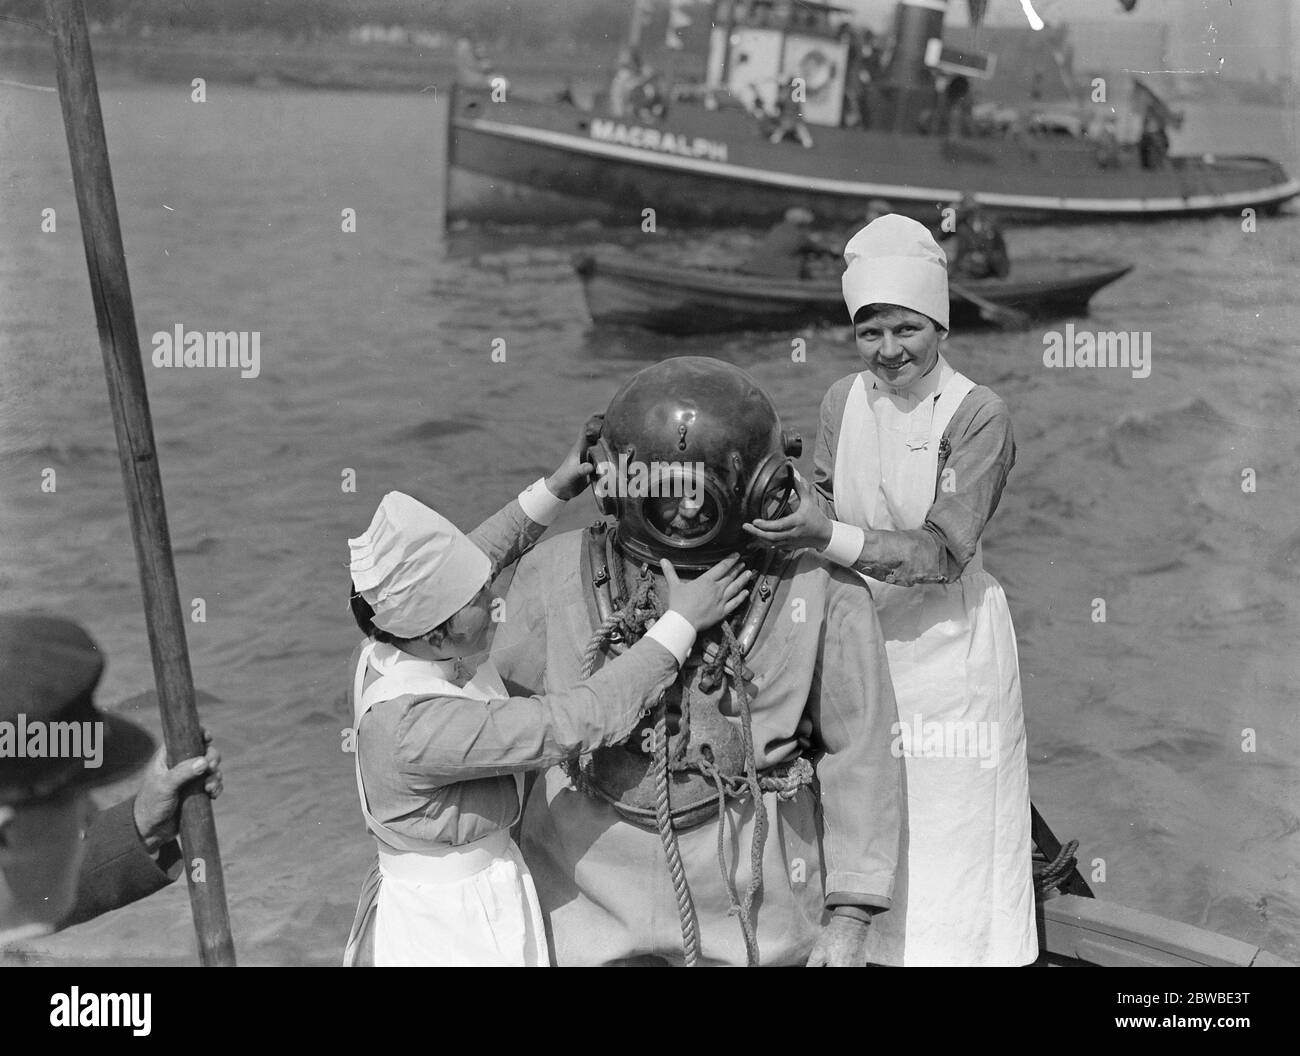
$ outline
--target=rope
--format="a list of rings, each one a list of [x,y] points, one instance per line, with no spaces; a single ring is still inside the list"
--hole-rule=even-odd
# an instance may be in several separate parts
[[[690,891],[671,814],[669,752],[666,701],[661,701],[655,727],[654,740],[655,753],[656,825],[664,848],[678,910],[685,965],[691,968],[698,965],[700,954],[700,941],[698,921]]]
[[[635,640],[644,633],[645,625],[663,614],[655,592],[653,580],[647,577],[641,581],[635,594],[622,607],[605,618],[593,633],[584,650],[582,660],[581,679],[586,679],[593,673],[596,660],[601,650],[617,631],[627,641]]]
[[[701,769],[704,774],[713,781],[718,795],[717,841],[717,857],[720,871],[729,900],[728,915],[740,916],[741,908],[735,885],[732,881],[725,854],[726,816],[727,790],[723,777],[714,764],[711,750],[707,746],[702,750]]]
[[[583,653],[580,680],[584,680],[590,677],[594,670],[596,660],[603,646],[608,640],[611,633],[619,627],[625,615],[625,610],[620,610],[610,614],[596,629],[592,635]]]
[[[754,806],[754,829],[751,844],[751,873],[750,882],[740,905],[739,917],[746,947],[748,966],[759,966],[760,958],[753,912],[754,901],[761,896],[763,883],[762,868],[763,852],[767,834],[768,823],[757,771],[752,725],[750,692],[746,679],[751,673],[745,665],[743,653],[729,624],[724,622],[722,626],[723,648],[719,650],[720,658],[725,653],[731,657],[735,674],[733,688],[740,707],[742,723],[742,742],[745,755],[745,778]]]
[[[1057,855],[1034,876],[1035,889],[1041,894],[1056,886],[1072,872],[1077,863],[1075,853],[1079,845],[1079,840],[1070,840],[1061,847]]]
[[[678,729],[678,740],[669,763],[673,769],[681,769],[684,765],[690,741],[690,708],[691,694],[689,682],[685,681],[682,686],[678,708],[679,712]]]

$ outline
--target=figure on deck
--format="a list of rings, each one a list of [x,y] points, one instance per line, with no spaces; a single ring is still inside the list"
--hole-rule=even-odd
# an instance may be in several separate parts
[[[806,149],[813,147],[813,140],[800,111],[795,96],[795,78],[788,78],[779,84],[777,102],[777,125],[768,138],[771,143],[779,143],[789,139],[794,139]]]
[[[1133,104],[1141,115],[1141,134],[1137,143],[1141,167],[1148,170],[1158,170],[1164,168],[1170,147],[1168,128],[1181,129],[1184,117],[1182,112],[1173,110],[1144,80],[1134,77]]]
[[[1168,153],[1170,144],[1165,122],[1160,116],[1149,110],[1142,118],[1142,130],[1138,145],[1141,168],[1151,170],[1163,169]]]
[[[638,52],[634,48],[626,47],[620,51],[617,69],[610,88],[609,97],[609,106],[612,117],[632,118],[649,123],[662,119],[666,112],[666,92],[661,74],[652,67],[643,63]]]
[[[873,915],[890,907],[900,846],[900,761],[889,751],[894,702],[875,609],[861,581],[806,551],[791,554],[760,547],[745,550],[743,559],[756,573],[749,604],[720,630],[701,636],[674,684],[627,740],[546,772],[529,794],[521,837],[559,964],[862,965]],[[522,689],[567,686],[609,663],[654,624],[665,585],[658,563],[665,557],[683,576],[745,546],[742,524],[787,508],[800,442],[783,431],[771,401],[743,371],[715,359],[691,357],[668,359],[636,374],[614,397],[591,462],[606,469],[596,491],[614,520],[545,541],[520,562],[493,649],[506,680]]]

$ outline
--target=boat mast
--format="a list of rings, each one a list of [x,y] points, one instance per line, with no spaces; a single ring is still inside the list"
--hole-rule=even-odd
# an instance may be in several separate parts
[[[643,30],[650,14],[649,5],[651,0],[634,0],[626,41],[626,47],[635,54],[639,54]]]
[[[926,47],[931,39],[941,39],[949,0],[900,0],[895,15],[895,45],[884,83],[893,97],[889,129],[896,132],[914,130],[921,113],[933,105],[934,79],[925,62]]]
[[[712,15],[711,22],[717,26],[719,9],[721,5],[725,4],[725,19],[723,27],[723,47],[721,67],[719,79],[721,86],[725,87],[728,83],[731,61],[731,39],[734,29],[735,0],[713,0]]]

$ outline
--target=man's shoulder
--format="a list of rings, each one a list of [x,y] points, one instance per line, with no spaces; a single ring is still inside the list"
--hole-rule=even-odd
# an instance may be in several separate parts
[[[587,529],[575,529],[564,532],[546,536],[521,557],[516,566],[516,581],[521,573],[526,577],[544,577],[573,575]]]
[[[873,624],[877,621],[873,597],[869,586],[856,571],[829,562],[812,550],[805,550],[797,555],[788,574],[792,591],[801,592],[807,597],[816,596],[823,604],[828,624],[839,620],[863,617]]]
[[[871,608],[873,604],[869,588],[860,575],[850,569],[831,563],[814,551],[806,548],[796,554],[789,567],[784,578],[791,580],[792,588],[797,585],[815,590],[826,597],[844,595],[849,604]]]

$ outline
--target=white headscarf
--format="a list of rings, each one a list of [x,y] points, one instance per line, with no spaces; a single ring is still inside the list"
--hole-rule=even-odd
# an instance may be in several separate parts
[[[887,214],[866,225],[850,239],[843,252],[847,267],[842,277],[842,289],[851,320],[863,306],[874,303],[893,304],[926,314],[945,330],[949,327],[948,277],[946,256],[925,226],[914,220],[897,214]]]
[[[374,626],[398,637],[409,638],[432,631],[466,605],[490,579],[491,561],[453,523],[408,495],[397,491],[386,494],[365,533],[348,541],[351,552],[350,571],[356,588],[374,610]]]

